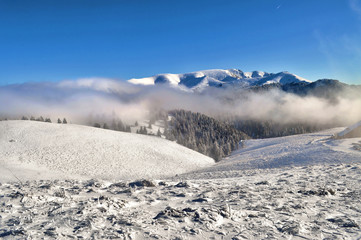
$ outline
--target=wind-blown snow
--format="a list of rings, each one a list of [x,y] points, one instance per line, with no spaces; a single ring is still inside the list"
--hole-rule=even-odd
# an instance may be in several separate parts
[[[214,161],[208,157],[170,141],[158,137],[133,134],[113,131],[78,125],[69,125],[29,121],[1,121],[0,126],[0,180],[15,180],[15,176],[19,178],[42,179],[50,175],[54,178],[65,176],[81,176],[105,179],[123,179],[153,177],[159,178],[187,172],[203,167],[212,165]],[[37,170],[38,166],[45,169]],[[41,173],[49,173],[44,175]]]

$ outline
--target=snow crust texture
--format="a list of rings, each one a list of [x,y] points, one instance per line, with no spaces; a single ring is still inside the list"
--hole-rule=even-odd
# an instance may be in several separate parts
[[[361,235],[360,227],[361,223],[360,182],[361,164],[335,164],[290,168],[247,170],[241,171],[239,177],[206,180],[170,181],[152,181],[148,180],[132,182],[108,182],[95,180],[83,181],[66,180],[58,181],[33,181],[0,184],[0,238],[11,239],[47,238],[52,239],[68,239],[72,238],[95,239],[244,239],[358,239]]]
[[[28,121],[1,121],[0,126],[0,174],[0,180],[15,180],[15,177],[27,179],[69,178],[82,177],[108,179],[128,179],[148,177],[160,178],[195,170],[199,168],[212,165],[214,161],[210,158],[170,141],[158,137],[133,134],[77,125],[69,125]]]

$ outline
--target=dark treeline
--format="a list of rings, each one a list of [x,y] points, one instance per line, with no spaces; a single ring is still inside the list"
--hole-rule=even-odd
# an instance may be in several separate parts
[[[275,83],[258,86],[253,86],[247,90],[251,92],[261,93],[276,89],[285,92],[295,94],[299,96],[313,96],[319,98],[327,99],[331,102],[337,102],[340,97],[347,98],[347,99],[354,98],[361,98],[361,85],[349,85],[333,79],[321,79],[314,82],[309,83],[305,82],[292,83],[284,84]]]
[[[322,124],[300,123],[302,122],[296,123],[280,123],[272,121],[248,120],[234,119],[232,120],[228,120],[227,122],[234,126],[237,129],[245,133],[252,138],[258,139],[259,138],[266,138],[279,137],[300,134],[316,132],[322,130],[331,128],[337,126],[333,124]]]
[[[89,125],[93,125],[91,126],[98,128],[110,129],[110,130],[126,132],[131,132],[131,127],[123,122],[122,120],[118,119],[113,119],[110,124],[106,122],[104,123],[100,123],[97,122]]]
[[[172,118],[167,128],[166,126],[164,135],[170,140],[175,140],[180,144],[194,150],[211,157],[218,161],[223,157],[229,155],[233,151],[237,149],[241,140],[248,138],[248,136],[227,123],[221,122],[214,119],[203,114],[182,110],[173,110],[168,112]]]
[[[43,118],[43,116],[37,117],[32,116],[28,117],[26,116],[22,116],[21,118],[17,117],[7,118],[8,117],[2,118],[0,118],[0,121],[7,120],[28,120],[33,121],[46,122],[50,123],[52,122],[50,118]],[[63,118],[63,120],[60,120],[60,118],[58,118],[57,123],[61,124],[67,124],[67,122],[66,118]]]

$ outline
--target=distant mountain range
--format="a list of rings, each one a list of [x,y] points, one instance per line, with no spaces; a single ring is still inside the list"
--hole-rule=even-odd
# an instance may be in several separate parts
[[[184,91],[191,92],[202,92],[208,89],[220,88],[224,89],[226,88],[234,90],[247,90],[256,92],[265,91],[276,89],[302,96],[308,95],[335,100],[339,97],[354,98],[361,98],[361,85],[349,85],[333,79],[322,79],[315,81],[311,81],[286,71],[275,73],[269,73],[261,71],[246,72],[236,69],[230,69],[226,70],[218,69],[214,69],[182,74],[159,74],[151,77],[135,79],[134,78],[127,81],[131,83],[141,85],[158,85],[167,86]]]
[[[183,90],[188,91],[201,92],[209,87],[227,87],[246,88],[254,86],[261,86],[271,84],[279,84],[284,85],[294,83],[312,83],[308,80],[286,71],[277,73],[269,73],[260,71],[246,72],[236,69],[230,69],[226,70],[218,69],[214,69],[182,74],[159,74],[151,77],[136,79],[131,79],[127,81],[134,84],[147,85],[166,85]]]

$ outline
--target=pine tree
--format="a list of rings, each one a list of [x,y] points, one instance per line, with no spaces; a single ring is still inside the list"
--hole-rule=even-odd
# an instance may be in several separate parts
[[[220,161],[222,157],[221,151],[217,142],[215,142],[212,148],[210,153],[213,159],[215,159],[216,162]]]
[[[67,121],[65,117],[63,120],[63,124],[67,124]]]
[[[114,119],[112,120],[111,129],[116,131],[120,131],[118,128],[118,126],[115,121]]]
[[[63,122],[59,119],[61,118],[58,118],[57,123],[60,124]]]
[[[157,134],[157,136],[161,137],[162,134],[161,133],[160,129],[158,129]]]
[[[125,128],[125,132],[129,132],[130,133],[131,132],[131,128],[128,124]]]
[[[40,117],[35,120],[38,121],[44,122],[44,119],[41,115]]]
[[[147,135],[147,130],[145,126],[143,128],[141,125],[139,132],[141,134]]]
[[[126,128],[121,120],[119,120],[117,126],[118,124],[118,130],[121,131],[126,131]]]

